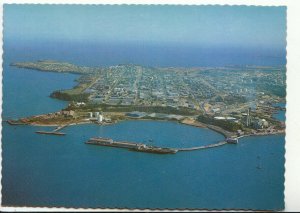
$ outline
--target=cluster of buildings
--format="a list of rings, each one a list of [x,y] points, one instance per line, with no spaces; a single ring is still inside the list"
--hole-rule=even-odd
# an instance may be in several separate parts
[[[90,93],[91,100],[98,103],[103,103],[111,105],[130,105],[153,106],[185,107],[197,110],[205,110],[203,104],[210,103],[212,107],[209,109],[212,114],[218,112],[220,113],[235,104],[239,104],[246,101],[255,101],[258,95],[265,92],[265,85],[272,87],[285,86],[285,73],[283,69],[273,70],[270,72],[269,68],[243,67],[245,68],[195,68],[191,69],[177,68],[157,68],[145,67],[134,65],[121,65],[104,68],[99,77],[92,86],[88,88],[85,92]],[[226,97],[220,100],[216,97]],[[237,98],[231,100],[232,96]]]
[[[101,123],[105,120],[104,119],[103,115],[99,112],[89,112],[88,115],[89,118],[88,119],[92,121],[97,121],[95,122]]]
[[[90,100],[96,103],[112,105],[121,105],[128,106],[132,105],[141,106],[165,106],[177,108],[181,107],[200,111],[211,116],[216,120],[224,120],[239,123],[246,127],[257,130],[270,128],[270,124],[261,113],[252,113],[248,106],[254,104],[259,104],[262,106],[267,106],[278,96],[272,93],[272,88],[285,88],[285,72],[284,68],[250,67],[193,68],[162,68],[144,67],[136,65],[119,65],[104,68],[91,86],[83,92],[90,93]],[[174,115],[158,113],[131,112],[126,116],[141,118],[143,117],[164,118],[182,119]],[[88,116],[90,120],[96,121],[100,123],[105,120],[103,116],[100,112],[90,112]],[[85,102],[77,102],[76,107],[85,106]],[[259,110],[267,110],[264,107]],[[266,113],[271,116],[272,113]]]

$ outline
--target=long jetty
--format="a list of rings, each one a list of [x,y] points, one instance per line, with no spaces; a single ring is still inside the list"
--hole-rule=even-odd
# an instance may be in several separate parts
[[[222,141],[220,142],[215,144],[211,144],[197,147],[186,148],[182,148],[176,149],[179,151],[191,151],[203,149],[218,147],[224,145],[228,143],[226,141]]]
[[[87,144],[91,144],[105,146],[115,147],[122,148],[126,148],[130,150],[148,152],[154,152],[160,154],[165,154],[170,153],[174,154],[178,152],[179,151],[192,151],[211,148],[219,147],[232,142],[226,140],[217,143],[200,146],[187,148],[171,148],[167,147],[163,148],[161,147],[149,146],[145,144],[140,143],[136,143],[124,141],[113,141],[112,139],[108,138],[91,138],[90,140],[85,143]]]
[[[68,124],[60,126],[59,126],[55,129],[52,131],[36,131],[36,133],[41,134],[45,134],[54,135],[63,136],[67,134],[65,133],[60,132],[58,131],[68,126]]]
[[[60,126],[58,126],[55,130],[54,128],[53,132],[56,132],[68,126],[68,124]]]
[[[65,133],[52,131],[48,132],[49,131],[36,131],[37,134],[41,134],[56,135],[61,136],[65,135]]]

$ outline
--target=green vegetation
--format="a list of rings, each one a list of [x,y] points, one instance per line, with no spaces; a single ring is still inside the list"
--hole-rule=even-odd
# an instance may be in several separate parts
[[[210,99],[210,103],[212,103],[212,104],[216,102],[224,102],[224,103],[229,105],[237,103],[246,103],[247,101],[246,97],[242,96],[234,95],[227,95],[223,97],[219,95],[217,96],[211,100]]]
[[[272,95],[278,96],[281,97],[286,97],[286,89],[285,85],[277,85],[265,84],[261,84],[257,87],[261,90],[266,92],[265,93]]]
[[[55,98],[62,100],[69,101],[75,101],[79,102],[84,101],[88,101],[89,94],[85,93],[70,93],[63,91],[54,91],[50,96],[50,97]]]
[[[23,68],[36,70],[50,72],[62,72],[69,73],[82,74],[86,74],[97,73],[101,71],[101,68],[97,68],[81,66],[77,66],[69,63],[63,62],[59,62],[51,60],[40,60],[36,62],[24,62],[12,63],[11,66],[15,66],[19,68]]]
[[[87,105],[83,106],[80,107],[80,110],[87,111],[92,111],[101,109],[102,111],[107,112],[126,112],[139,111],[149,113],[158,113],[173,114],[190,116],[191,115],[198,115],[199,111],[194,110],[187,108],[181,107],[177,109],[178,108],[159,106],[142,106],[132,105],[128,106],[120,105],[110,105],[104,104],[88,103]],[[74,106],[69,106],[66,110],[70,110],[79,109]]]
[[[223,120],[216,120],[213,118],[206,115],[199,115],[197,119],[201,122],[207,124],[218,126],[228,131],[233,132],[234,132],[240,129],[242,130],[243,129],[242,125],[231,121]]]
[[[139,111],[150,113],[162,113],[169,114],[188,115],[195,115],[199,113],[197,111],[186,108],[181,107],[177,109],[178,108],[159,106],[139,106],[133,105],[129,106],[111,105],[106,105],[102,104],[101,107],[103,111],[112,112],[116,111],[120,112],[124,112]]]
[[[224,99],[224,103],[229,105],[237,103],[246,103],[247,101],[246,97],[242,96],[232,95],[228,95],[230,96],[225,96]]]
[[[98,76],[85,75],[83,76],[81,76],[78,80],[77,79],[78,83],[74,88],[66,90],[62,90],[54,91],[50,96],[50,97],[55,98],[62,100],[69,101],[84,102],[88,101],[88,99],[90,95],[89,93],[85,93],[85,90],[92,85],[97,77]]]

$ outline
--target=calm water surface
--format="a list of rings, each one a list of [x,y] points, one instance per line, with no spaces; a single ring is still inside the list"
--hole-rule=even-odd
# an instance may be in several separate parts
[[[286,111],[282,110],[278,110],[280,111],[276,111],[278,112],[274,114],[273,117],[280,121],[285,121],[286,119]],[[274,104],[274,106],[286,107],[286,104],[284,103],[276,103],[278,104]]]
[[[116,140],[128,140],[156,145],[175,147],[187,147],[218,142],[224,138],[219,134],[207,129],[202,129],[171,122],[147,121],[125,121],[117,124],[108,126],[88,125],[72,126],[63,130],[68,134],[63,137],[40,135],[33,133],[38,130],[53,129],[49,127],[10,126],[3,122],[2,137],[2,204],[6,206],[39,206],[145,208],[220,208],[281,209],[285,206],[283,202],[284,176],[284,135],[274,136],[252,137],[242,139],[238,145],[227,145],[219,148],[188,152],[180,152],[174,155],[161,155],[142,153],[113,148],[88,145],[83,143],[91,137],[97,136],[110,137]],[[67,74],[47,73],[25,70],[17,70],[8,66],[12,58],[6,54],[4,68],[4,89],[3,118],[16,118],[40,113],[51,112],[61,109],[66,103],[48,97],[53,90],[72,87],[77,76]],[[31,54],[23,58],[15,53],[10,56],[19,56],[18,60],[39,59],[37,54]]]

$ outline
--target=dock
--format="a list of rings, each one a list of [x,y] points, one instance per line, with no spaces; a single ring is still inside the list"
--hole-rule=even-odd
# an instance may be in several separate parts
[[[54,135],[61,136],[66,135],[66,133],[58,132],[60,130],[68,126],[68,124],[60,126],[59,126],[55,129],[52,131],[36,131],[37,134],[43,134]]]
[[[112,139],[108,138],[92,138],[86,142],[84,143],[89,144],[103,146],[113,147],[120,148],[124,148],[129,150],[130,151],[143,152],[147,153],[164,154],[173,154],[177,153],[177,149],[169,148],[167,147],[165,148],[138,143],[125,141],[113,141]]]
[[[92,138],[86,142],[84,143],[89,144],[113,147],[121,148],[125,148],[131,151],[146,152],[160,154],[174,154],[180,151],[192,151],[219,147],[230,143],[232,142],[227,141],[227,140],[212,144],[205,145],[201,146],[186,148],[174,148],[164,147],[166,148],[160,147],[152,146],[140,143],[131,142],[123,141],[113,141],[112,139],[108,138]]]
[[[68,124],[60,126],[58,126],[55,130],[54,128],[53,132],[56,132],[68,126]]]
[[[52,131],[48,132],[50,131],[36,131],[37,134],[45,134],[56,135],[60,136],[67,135],[65,133]]]

